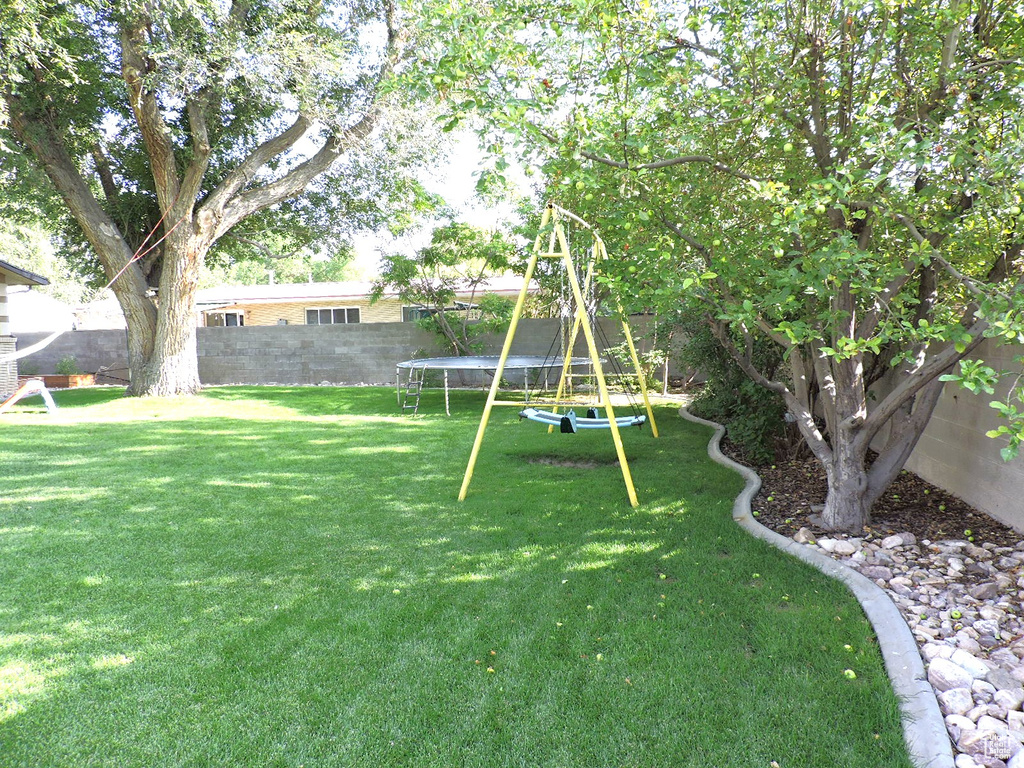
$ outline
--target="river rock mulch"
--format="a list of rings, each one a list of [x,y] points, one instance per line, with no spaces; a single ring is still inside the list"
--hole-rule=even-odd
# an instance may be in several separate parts
[[[755,468],[764,483],[751,508],[760,523],[782,534],[816,548],[870,578],[887,592],[902,612],[917,641],[949,733],[958,768],[1024,768],[1024,558],[1024,535],[998,522],[959,499],[904,471],[874,509],[872,523],[857,536],[824,532],[815,522],[825,496],[824,475],[812,459]],[[736,453],[723,446],[736,459]]]

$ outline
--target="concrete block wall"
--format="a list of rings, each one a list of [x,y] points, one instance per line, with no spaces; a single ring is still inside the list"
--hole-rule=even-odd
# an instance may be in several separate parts
[[[317,326],[294,325],[197,328],[198,363],[201,381],[206,385],[237,384],[318,384],[325,381],[336,384],[392,384],[395,380],[395,364],[404,360],[445,355],[434,334],[407,322]],[[66,331],[44,349],[22,360],[22,373],[53,374],[60,359],[73,355],[81,372],[95,373],[105,366],[116,377],[127,378],[126,334],[124,330]],[[512,350],[513,354],[546,355],[558,330],[558,320],[545,319],[522,320]],[[503,335],[484,337],[484,354],[499,354]],[[48,333],[22,334],[17,341],[21,349],[44,339]],[[480,380],[471,375],[453,383],[477,384]],[[609,338],[616,343],[615,328],[609,327]],[[576,354],[586,354],[581,342]]]
[[[433,334],[409,324],[395,323],[312,326],[250,326],[238,328],[198,328],[199,369],[201,382],[209,385],[242,383],[257,384],[318,384],[324,381],[339,384],[371,384],[394,383],[395,363],[424,353],[439,355]]]
[[[1006,440],[987,438],[986,433],[1000,424],[999,414],[987,404],[992,400],[1005,399],[1012,382],[1005,379],[995,394],[974,394],[953,384],[947,384],[930,422],[906,466],[924,479],[947,490],[988,514],[1024,533],[1024,454],[1010,462],[1004,462],[999,453]],[[1022,346],[999,345],[987,340],[974,356],[996,369],[1021,373],[1021,366],[1014,358],[1024,353]]]
[[[102,368],[108,368],[114,377],[127,379],[127,342],[126,331],[122,329],[110,330],[68,331],[59,336],[45,348],[20,360],[19,367],[21,376],[53,374],[59,361],[68,356],[74,357],[79,370],[84,373],[95,373]],[[17,338],[17,348],[23,349],[45,339],[51,333],[22,333]],[[115,383],[110,378],[109,383]]]

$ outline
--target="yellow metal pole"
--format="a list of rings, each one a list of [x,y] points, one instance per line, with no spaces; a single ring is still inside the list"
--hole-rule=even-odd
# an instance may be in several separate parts
[[[641,391],[648,419],[651,425],[652,434],[656,439],[659,435],[649,398],[646,382],[628,323],[625,318],[625,314],[621,305],[616,298],[616,309],[621,320],[624,336],[628,346]],[[607,251],[603,241],[595,231],[595,263],[603,259],[608,259]]]
[[[569,337],[560,380],[556,393],[555,400],[562,400],[565,383],[572,367],[571,362],[575,345],[582,322],[582,315],[586,310],[585,306],[577,305]],[[589,264],[583,287],[583,294],[586,295],[589,290],[593,279],[594,269],[594,257]],[[554,426],[550,425],[547,430],[549,434],[553,432]],[[559,406],[553,406],[552,412],[557,413]],[[598,240],[595,233],[595,247]],[[559,209],[556,209],[556,216]]]
[[[504,368],[525,303],[531,279],[538,261],[544,228],[551,217],[552,209],[549,205],[542,216],[541,230],[536,239],[533,253],[527,267],[522,288],[517,301],[493,379],[466,470],[458,498],[461,501],[465,500],[493,405],[496,398]]]
[[[589,319],[584,312],[582,327],[598,383],[602,405],[606,410],[610,428],[630,502],[633,507],[638,506],[638,501],[617,423],[601,365],[600,358]],[[564,252],[563,257],[576,304],[578,308],[584,308],[584,301],[579,282],[576,276],[568,246],[563,233],[558,230],[559,240]]]
[[[623,331],[637,375],[639,385],[652,431],[652,434],[656,439],[659,435],[652,409],[644,376],[628,323],[622,319],[622,325]],[[620,316],[622,312],[621,307],[619,307]]]

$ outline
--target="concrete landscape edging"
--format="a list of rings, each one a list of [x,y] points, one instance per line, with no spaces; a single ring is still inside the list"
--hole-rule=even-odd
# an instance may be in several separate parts
[[[881,588],[862,575],[827,556],[802,545],[763,526],[753,517],[750,504],[760,487],[761,481],[756,472],[723,455],[719,444],[726,431],[722,425],[693,416],[683,407],[679,413],[689,421],[714,428],[715,432],[708,445],[708,454],[712,460],[739,473],[745,479],[745,486],[734,502],[733,519],[750,534],[765,541],[813,566],[823,573],[844,583],[857,598],[875,631],[893,689],[899,701],[905,742],[911,759],[916,768],[955,768],[952,748],[934,691],[928,681],[916,641],[898,609]]]

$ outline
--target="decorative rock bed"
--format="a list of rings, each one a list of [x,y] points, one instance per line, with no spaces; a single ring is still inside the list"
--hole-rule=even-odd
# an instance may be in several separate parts
[[[901,533],[884,537],[816,537],[812,530],[802,527],[792,539],[817,549],[861,573],[886,591],[901,611],[916,638],[955,750],[957,768],[1024,768],[1024,604],[1024,539],[1013,546],[979,545],[967,540],[917,541],[912,533]]]

